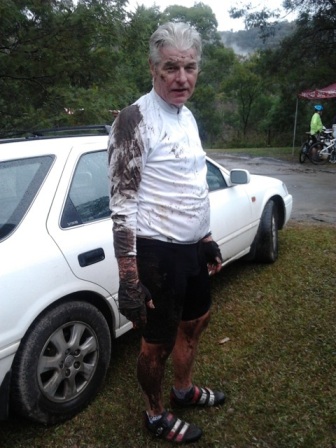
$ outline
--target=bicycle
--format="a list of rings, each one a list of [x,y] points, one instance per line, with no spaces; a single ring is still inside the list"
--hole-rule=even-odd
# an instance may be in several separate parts
[[[308,131],[307,133],[308,137],[301,147],[299,155],[299,159],[300,163],[304,163],[306,159],[309,159],[311,163],[316,164],[323,164],[330,160],[330,162],[334,163],[335,147],[336,138],[331,138],[333,131],[330,129],[324,129],[322,133],[318,136],[319,140],[317,142]]]
[[[328,138],[315,143],[310,146],[309,151],[309,156],[308,156],[312,163],[317,164],[323,164],[329,161],[331,163],[336,163],[336,138]]]
[[[314,142],[312,135],[311,136],[310,132],[306,132],[306,133],[308,136],[307,140],[303,143],[300,149],[299,156],[299,161],[300,163],[304,163],[307,157],[309,160],[309,149],[310,147]]]

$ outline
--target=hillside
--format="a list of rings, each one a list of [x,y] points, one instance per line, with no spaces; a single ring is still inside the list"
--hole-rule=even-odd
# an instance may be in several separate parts
[[[236,31],[237,32],[229,31],[219,32],[224,45],[233,49],[236,54],[245,55],[251,54],[257,50],[261,50],[269,48],[275,48],[279,43],[283,39],[294,31],[295,27],[295,22],[291,22],[283,21],[285,22],[280,22],[273,27],[271,35],[264,40],[260,36],[260,30],[257,28],[253,29]]]

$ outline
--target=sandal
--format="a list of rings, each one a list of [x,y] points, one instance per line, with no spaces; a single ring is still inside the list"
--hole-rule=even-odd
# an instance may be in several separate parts
[[[197,441],[202,435],[202,430],[195,425],[186,422],[181,420],[173,415],[172,413],[165,411],[162,416],[158,421],[151,423],[150,422],[146,413],[145,413],[145,424],[146,428],[158,438],[177,443],[181,444],[184,443],[191,443]]]
[[[217,391],[213,391],[207,387],[205,388],[194,386],[187,394],[184,399],[179,399],[176,395],[172,387],[170,397],[170,402],[172,407],[187,407],[198,406],[209,407],[221,405],[225,402],[225,396],[223,392]]]

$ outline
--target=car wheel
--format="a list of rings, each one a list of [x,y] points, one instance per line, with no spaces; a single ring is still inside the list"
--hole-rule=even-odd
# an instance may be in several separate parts
[[[105,376],[109,365],[111,353],[111,340],[109,328],[105,319],[101,312],[89,303],[76,301],[62,304],[48,311],[36,320],[21,342],[13,364],[12,391],[11,402],[14,412],[39,423],[54,424],[69,419],[83,409],[95,396]]]
[[[254,256],[255,260],[261,262],[267,263],[271,263],[275,262],[278,257],[278,217],[276,205],[273,200],[267,201],[267,203],[263,211],[260,222],[257,234],[256,241]]]

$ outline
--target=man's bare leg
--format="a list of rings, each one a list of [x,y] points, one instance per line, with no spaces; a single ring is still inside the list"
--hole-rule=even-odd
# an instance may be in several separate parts
[[[208,312],[201,317],[195,320],[189,321],[184,321],[180,323],[176,340],[172,355],[174,370],[174,387],[178,390],[186,389],[192,386],[192,373],[199,340],[202,333],[208,325],[210,318],[210,312]]]
[[[147,411],[149,416],[160,415],[164,410],[162,395],[162,386],[164,375],[166,362],[171,352],[174,369],[174,387],[179,390],[186,389],[192,385],[192,372],[196,353],[200,337],[202,333],[206,328],[210,319],[210,312],[208,312],[197,320],[181,322],[179,326],[176,341],[173,350],[171,345],[157,344],[148,343],[144,340],[142,340],[140,353],[137,366],[137,377],[145,397]]]
[[[166,362],[173,348],[172,344],[156,344],[148,343],[142,338],[140,355],[139,356],[137,366],[137,377],[144,394],[145,398],[148,415],[153,416],[162,414],[164,410],[162,395],[162,384],[164,376]]]

